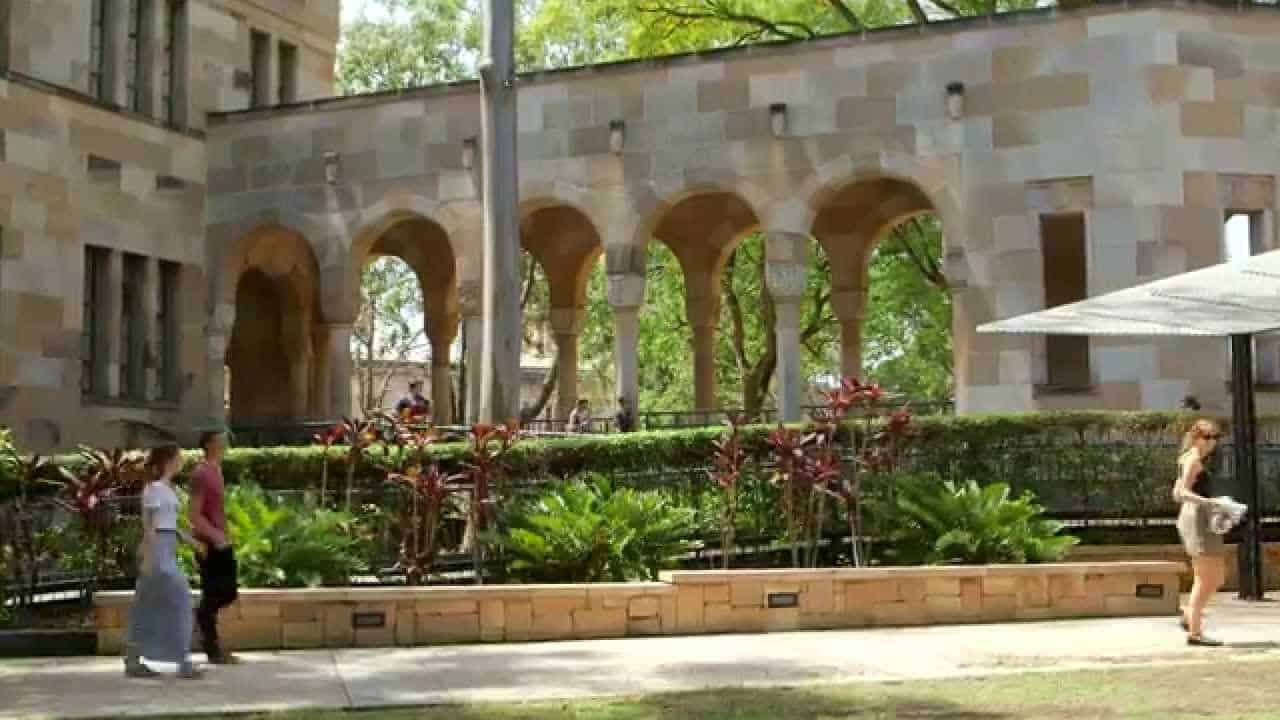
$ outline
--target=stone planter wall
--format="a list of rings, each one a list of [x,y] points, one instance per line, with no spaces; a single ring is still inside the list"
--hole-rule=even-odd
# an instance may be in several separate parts
[[[1112,562],[1165,561],[1182,563],[1184,567],[1181,586],[1184,591],[1189,591],[1192,577],[1186,554],[1182,546],[1178,544],[1160,545],[1084,545],[1073,548],[1067,559],[1073,562]],[[1264,548],[1264,561],[1265,585],[1267,590],[1280,590],[1280,543],[1265,543]],[[1228,545],[1227,574],[1223,591],[1239,591],[1238,563],[1237,559],[1238,545]]]
[[[664,575],[663,582],[585,585],[275,590],[247,590],[221,617],[227,645],[242,650],[412,646],[456,643],[505,642],[716,633],[1129,616],[1170,615],[1176,613],[1181,563],[1153,562],[1016,566],[675,572]],[[96,599],[99,653],[112,654],[121,651],[132,593],[101,593]]]

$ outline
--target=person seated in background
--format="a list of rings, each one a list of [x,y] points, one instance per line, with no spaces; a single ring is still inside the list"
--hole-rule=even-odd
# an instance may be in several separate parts
[[[567,432],[572,433],[586,433],[590,432],[592,419],[590,413],[588,399],[579,399],[574,409],[568,419]]]
[[[634,431],[635,425],[635,416],[625,396],[618,397],[618,410],[615,415],[615,424],[618,432],[627,433]]]
[[[396,406],[396,415],[402,419],[409,421],[420,421],[428,419],[431,413],[431,403],[422,395],[423,381],[412,381],[409,386],[409,394],[399,400]]]

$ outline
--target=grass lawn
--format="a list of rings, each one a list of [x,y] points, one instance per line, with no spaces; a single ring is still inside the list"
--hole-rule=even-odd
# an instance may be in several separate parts
[[[365,712],[354,714],[309,712],[292,716],[257,716],[275,720],[483,720],[869,720],[884,718],[910,718],[936,720],[1081,720],[1096,718],[1135,720],[1173,720],[1179,718],[1232,718],[1238,720],[1258,720],[1280,718],[1280,660],[1236,661],[1225,659],[1216,664],[1062,673],[1035,673],[980,679],[892,684],[860,684],[788,689],[731,689],[619,699],[511,705],[452,706],[423,709]]]

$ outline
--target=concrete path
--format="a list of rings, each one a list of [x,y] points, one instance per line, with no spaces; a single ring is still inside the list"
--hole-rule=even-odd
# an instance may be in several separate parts
[[[354,650],[246,654],[244,666],[212,668],[202,681],[124,680],[118,658],[0,661],[0,719],[112,717],[240,712],[312,708],[362,708],[478,701],[508,701],[637,694],[718,687],[931,679],[1024,671],[1187,661],[1228,656],[1240,659],[1280,656],[1280,603],[1249,606],[1223,598],[1211,619],[1213,633],[1233,646],[1224,650],[1187,648],[1173,618],[1117,619],[993,625],[565,642],[513,645],[483,645],[390,650]]]

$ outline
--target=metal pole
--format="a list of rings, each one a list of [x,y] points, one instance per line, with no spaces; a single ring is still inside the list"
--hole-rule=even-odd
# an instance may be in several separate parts
[[[1231,335],[1234,467],[1238,490],[1250,508],[1244,523],[1241,544],[1238,551],[1239,597],[1244,600],[1255,601],[1264,599],[1263,560],[1261,541],[1261,496],[1256,463],[1256,417],[1253,370],[1253,338],[1249,335]]]
[[[520,378],[519,374],[522,339],[518,263],[520,253],[517,220],[517,197],[516,100],[514,54],[514,0],[486,0],[484,18],[484,57],[479,68],[483,103],[483,170],[484,212],[483,331],[481,380],[480,422],[501,423],[518,419]]]

